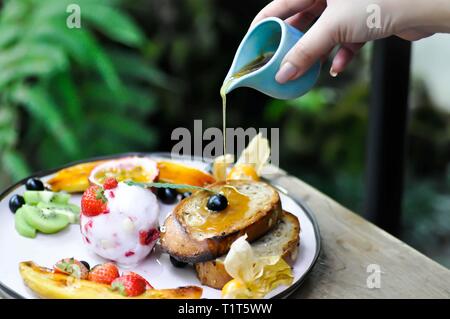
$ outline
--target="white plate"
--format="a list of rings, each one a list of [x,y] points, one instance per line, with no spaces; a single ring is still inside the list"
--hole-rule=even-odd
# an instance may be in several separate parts
[[[71,257],[86,261],[92,266],[106,261],[102,258],[88,251],[82,241],[78,225],[71,225],[66,229],[56,234],[48,235],[38,233],[37,237],[33,239],[26,238],[19,235],[14,228],[14,216],[10,211],[8,206],[9,198],[15,194],[23,194],[25,188],[22,181],[6,190],[0,197],[0,290],[7,296],[17,298],[36,298],[32,291],[25,286],[18,271],[18,263],[24,261],[33,261],[40,265],[51,268],[54,263],[62,258]],[[301,228],[299,254],[293,266],[294,282],[291,286],[281,286],[276,289],[266,296],[266,298],[279,297],[285,297],[294,291],[301,283],[316,261],[320,250],[320,238],[317,225],[313,217],[303,204],[280,192],[283,209],[299,217]],[[162,253],[157,249],[137,267],[131,269],[144,276],[155,288],[173,288],[181,286],[194,285],[201,286],[192,267],[178,268],[173,267],[167,254]],[[221,298],[220,290],[203,286],[203,298]],[[208,166],[205,162],[182,159],[184,163],[204,170]],[[166,205],[160,204],[162,213],[160,219],[161,224],[168,213],[173,209],[174,205]],[[35,174],[44,181],[52,177],[56,170]],[[72,202],[79,205],[81,196],[75,194],[72,198]],[[146,154],[146,156],[156,159],[165,156],[162,154]],[[123,154],[116,157],[130,156],[128,154]]]

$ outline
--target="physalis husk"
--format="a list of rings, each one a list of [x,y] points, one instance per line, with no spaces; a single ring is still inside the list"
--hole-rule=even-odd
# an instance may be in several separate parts
[[[280,285],[288,285],[292,284],[293,276],[291,267],[287,264],[281,256],[266,256],[260,257],[255,255],[251,246],[246,240],[246,235],[237,239],[232,245],[230,250],[225,259],[224,264],[226,270],[233,279],[226,284],[222,289],[222,298],[246,299],[251,298],[262,298],[268,293]]]
[[[253,166],[257,174],[260,175],[263,168],[267,163],[270,156],[270,148],[268,139],[262,136],[262,133],[260,133],[254,137],[240,155],[240,156],[236,163],[236,166],[242,164],[248,164]]]

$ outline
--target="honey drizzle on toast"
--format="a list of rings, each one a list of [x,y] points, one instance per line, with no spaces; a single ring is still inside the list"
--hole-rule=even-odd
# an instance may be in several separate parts
[[[235,187],[226,184],[218,191],[221,193],[228,199],[228,207],[222,211],[216,212],[211,211],[206,207],[208,198],[205,198],[201,204],[198,212],[204,219],[203,223],[195,225],[190,225],[193,231],[198,232],[202,232],[206,234],[213,233],[221,233],[229,229],[230,225],[234,224],[244,219],[249,207],[249,197],[239,192]]]

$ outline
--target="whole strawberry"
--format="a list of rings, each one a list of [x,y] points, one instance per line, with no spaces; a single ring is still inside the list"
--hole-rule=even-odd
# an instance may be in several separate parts
[[[116,188],[118,185],[118,180],[113,177],[109,177],[104,180],[103,187],[106,190],[108,190]]]
[[[146,291],[147,282],[141,277],[135,274],[126,274],[128,275],[123,275],[112,282],[111,287],[112,291],[117,291],[124,296],[131,297],[140,295]]]
[[[96,266],[90,271],[88,276],[88,280],[104,284],[111,284],[115,279],[119,277],[119,271],[117,267],[114,263],[104,263],[106,264],[101,264]]]
[[[130,271],[129,271],[122,273],[122,276],[129,275],[129,276],[133,276],[142,280],[146,283],[146,289],[154,289],[152,285],[144,278],[138,274]]]
[[[108,212],[107,204],[107,200],[104,194],[103,188],[96,185],[92,185],[85,191],[82,197],[81,202],[81,206],[82,214],[86,216],[96,216],[100,214]]]
[[[62,259],[55,264],[53,268],[55,273],[60,273],[72,276],[73,277],[80,279],[87,279],[89,271],[85,265],[79,261],[73,258],[64,258],[66,259]]]

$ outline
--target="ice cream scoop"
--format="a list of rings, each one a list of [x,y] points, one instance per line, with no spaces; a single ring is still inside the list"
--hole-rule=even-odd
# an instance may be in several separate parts
[[[96,191],[106,205],[106,209],[103,213],[93,216],[88,216],[82,212],[80,220],[81,232],[85,243],[88,248],[102,257],[113,261],[121,265],[126,266],[135,265],[145,258],[151,251],[157,241],[159,234],[159,208],[156,196],[149,190],[137,186],[133,186],[120,182],[113,188],[106,189],[100,188]]]

